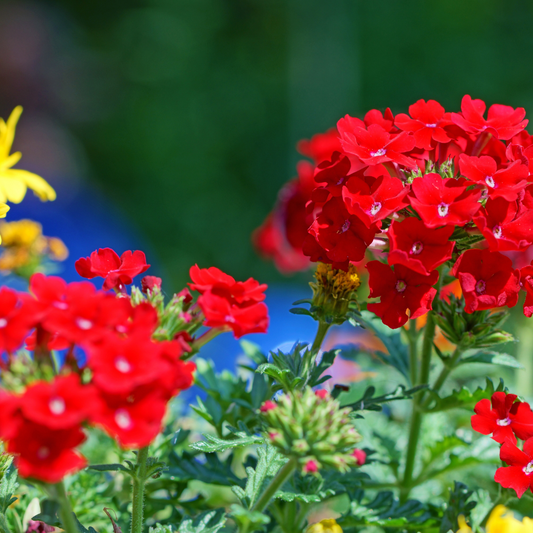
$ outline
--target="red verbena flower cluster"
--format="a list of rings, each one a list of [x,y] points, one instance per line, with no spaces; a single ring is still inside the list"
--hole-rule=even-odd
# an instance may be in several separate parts
[[[6,444],[6,451],[15,455],[20,475],[54,483],[85,465],[85,460],[76,448],[85,440],[84,426],[93,425],[103,429],[125,449],[146,447],[160,432],[168,401],[180,391],[192,386],[195,364],[184,359],[193,349],[196,331],[203,326],[220,332],[230,330],[238,337],[250,332],[265,332],[268,325],[267,307],[263,302],[265,286],[252,279],[240,283],[216,268],[200,269],[196,266],[191,269],[192,289],[201,292],[196,303],[187,289],[175,296],[166,308],[152,305],[151,298],[156,298],[162,281],[152,276],[143,279],[142,285],[147,297],[139,291],[129,297],[123,286],[132,283],[133,277],[148,269],[143,252],[125,252],[120,259],[114,251],[104,248],[77,262],[78,272],[87,278],[105,277],[104,289],[114,289],[117,294],[97,289],[88,281],[69,283],[58,277],[33,274],[27,294],[4,287],[0,288],[0,365],[9,373],[12,360],[23,346],[32,353],[33,376],[21,387],[0,391],[0,437]],[[78,358],[80,350],[85,355],[86,363],[82,369]],[[65,360],[63,366],[56,364],[62,350]],[[47,379],[53,371],[55,378]]]
[[[494,480],[499,483],[505,488],[512,488],[520,498],[528,488],[533,492],[533,439],[533,413],[528,403],[517,401],[517,395],[500,392],[495,392],[490,400],[484,399],[478,402],[474,409],[476,414],[471,417],[472,428],[479,433],[486,435],[492,434],[492,439],[501,444],[500,453],[500,459],[508,465],[497,469]],[[524,440],[522,450],[517,445],[517,439]]]
[[[517,303],[520,288],[527,292],[524,314],[533,314],[533,265],[517,269],[504,253],[526,251],[533,243],[533,137],[526,133],[525,109],[492,104],[485,117],[486,104],[467,95],[462,100],[460,112],[446,112],[438,102],[420,100],[409,107],[409,114],[393,115],[392,110],[367,112],[363,120],[346,115],[337,124],[337,128],[299,144],[299,150],[314,161],[300,166],[305,172],[282,191],[278,205],[255,235],[255,243],[265,255],[273,257],[282,270],[294,270],[306,266],[293,260],[289,266],[281,265],[278,255],[307,256],[313,262],[329,263],[335,268],[347,270],[349,264],[363,261],[368,250],[385,251],[386,265],[373,260],[367,264],[371,297],[381,301],[367,306],[390,327],[397,328],[431,309],[439,277],[437,267],[453,260],[452,275],[458,279],[465,297],[467,313],[503,306],[512,307]],[[458,239],[474,238],[468,246],[457,246]]]

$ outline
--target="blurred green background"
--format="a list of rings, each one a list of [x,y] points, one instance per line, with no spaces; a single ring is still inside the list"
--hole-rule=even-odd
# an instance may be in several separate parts
[[[533,2],[522,0],[380,0],[373,2],[357,0],[132,0],[38,0],[0,3],[0,111],[4,117],[19,103],[25,107],[16,148],[22,148],[27,168],[38,170],[63,194],[71,194],[81,180],[97,185],[125,216],[131,231],[147,243],[167,273],[167,287],[178,290],[187,280],[190,264],[215,265],[241,279],[253,276],[267,282],[282,280],[272,265],[257,258],[249,237],[273,205],[280,186],[294,175],[296,141],[333,126],[343,114],[360,115],[374,107],[401,112],[418,99],[437,99],[449,110],[458,110],[463,94],[533,110],[533,66],[530,60],[533,43]]]

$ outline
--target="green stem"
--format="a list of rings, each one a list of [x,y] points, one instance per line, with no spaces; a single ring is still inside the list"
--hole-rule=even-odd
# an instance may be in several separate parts
[[[325,322],[319,320],[317,332],[314,340],[312,346],[311,350],[319,350],[326,335],[331,325]]]
[[[59,508],[59,512],[63,528],[66,533],[78,533],[78,527],[73,510],[67,495],[63,481],[61,481],[55,485],[57,500],[60,506]]]
[[[431,357],[436,326],[435,323],[434,312],[430,310],[427,314],[427,319],[422,347],[422,352],[420,376],[419,384],[427,384],[429,381],[429,377],[431,366]]]
[[[417,356],[417,337],[416,320],[410,320],[408,333],[409,349],[409,354],[410,376],[411,384],[414,388],[417,382],[417,367],[418,363]]]
[[[435,393],[439,392],[441,388],[451,372],[455,367],[455,365],[462,354],[462,350],[460,346],[457,346],[454,352],[450,358],[441,371],[434,384],[431,389]],[[425,408],[430,401],[429,397],[424,406]]]
[[[142,533],[144,520],[143,514],[144,512],[144,490],[147,474],[148,447],[144,447],[137,451],[136,473],[133,479],[132,509],[131,528],[131,533]]]
[[[281,468],[262,494],[252,507],[251,511],[263,512],[266,508],[277,491],[285,482],[294,471],[297,465],[297,461],[294,459],[289,459],[289,461]]]
[[[400,492],[403,500],[407,498],[412,486],[414,467],[423,415],[420,408],[421,394],[413,400],[412,413],[410,423],[409,436],[404,473]],[[431,312],[428,312],[427,321],[424,331],[421,356],[421,365],[420,380],[415,384],[422,384],[427,383],[430,368],[433,345],[433,340],[435,333],[435,322]]]

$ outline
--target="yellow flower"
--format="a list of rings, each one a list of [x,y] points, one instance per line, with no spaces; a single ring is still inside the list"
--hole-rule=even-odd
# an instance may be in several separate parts
[[[27,219],[22,219],[20,220],[7,223],[5,222],[0,223],[0,234],[2,238],[4,246],[15,246],[30,247],[42,234],[42,226],[37,222]]]
[[[11,168],[21,159],[21,153],[17,152],[10,154],[14,138],[16,125],[22,112],[22,107],[17,105],[6,122],[0,118],[0,204],[9,201],[15,203],[20,203],[23,199],[29,187],[42,200],[53,200],[57,197],[54,189],[41,177],[28,171]],[[4,208],[0,205],[0,212]]]
[[[332,519],[325,519],[321,521],[312,525],[307,529],[306,533],[343,533],[342,528],[337,524],[336,520]]]
[[[530,518],[524,517],[522,521],[517,520],[509,510],[504,505],[497,505],[491,513],[487,522],[486,529],[486,533],[533,533],[533,520]],[[459,529],[456,533],[472,533],[471,528],[467,525],[463,516],[458,517]]]

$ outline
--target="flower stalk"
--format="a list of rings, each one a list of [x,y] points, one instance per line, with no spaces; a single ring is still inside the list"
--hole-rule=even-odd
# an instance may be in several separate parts
[[[132,484],[133,485],[132,504],[131,533],[142,533],[143,529],[144,511],[144,490],[147,474],[148,447],[139,449],[137,454],[136,471]]]

